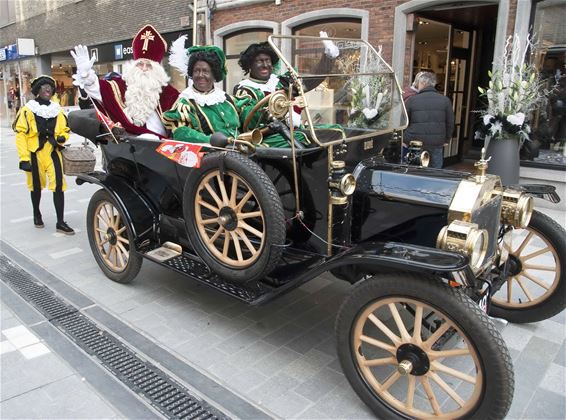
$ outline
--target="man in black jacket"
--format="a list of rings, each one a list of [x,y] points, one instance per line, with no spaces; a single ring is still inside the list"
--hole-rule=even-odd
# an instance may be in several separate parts
[[[452,135],[454,128],[454,116],[450,99],[439,93],[435,90],[436,80],[435,73],[425,72],[421,74],[418,83],[418,93],[408,99],[406,105],[409,121],[409,125],[404,134],[404,140],[407,145],[410,140],[419,140],[423,142],[423,149],[428,151],[430,155],[430,162],[429,167],[438,168],[442,168],[443,160],[443,145],[449,141]]]

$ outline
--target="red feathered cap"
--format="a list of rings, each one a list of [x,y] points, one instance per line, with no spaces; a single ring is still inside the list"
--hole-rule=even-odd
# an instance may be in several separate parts
[[[167,49],[167,44],[164,39],[152,25],[147,25],[138,31],[132,42],[133,56],[134,60],[143,58],[158,62],[160,63]]]

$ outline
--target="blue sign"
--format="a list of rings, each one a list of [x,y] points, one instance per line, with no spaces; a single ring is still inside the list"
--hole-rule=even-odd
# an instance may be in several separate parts
[[[122,44],[118,44],[114,45],[114,57],[116,60],[120,60],[123,59],[123,49]]]
[[[17,48],[16,44],[11,44],[6,47],[6,58],[7,60],[11,60],[19,58],[18,51],[17,53]]]

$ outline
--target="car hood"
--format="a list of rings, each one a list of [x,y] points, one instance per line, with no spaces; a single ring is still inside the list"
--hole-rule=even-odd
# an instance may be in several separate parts
[[[385,200],[399,201],[409,203],[419,203],[431,206],[448,208],[461,180],[470,176],[469,173],[418,167],[413,166],[389,164],[374,158],[360,162],[354,170],[354,175],[357,181],[356,193],[376,195]]]

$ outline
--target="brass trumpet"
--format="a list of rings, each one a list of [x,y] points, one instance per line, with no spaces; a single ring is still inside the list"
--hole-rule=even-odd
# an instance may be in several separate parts
[[[256,146],[262,143],[263,139],[263,134],[261,130],[256,128],[254,130],[240,134],[237,138],[231,138],[228,140],[230,144],[235,144],[241,152],[249,154],[255,152]]]

